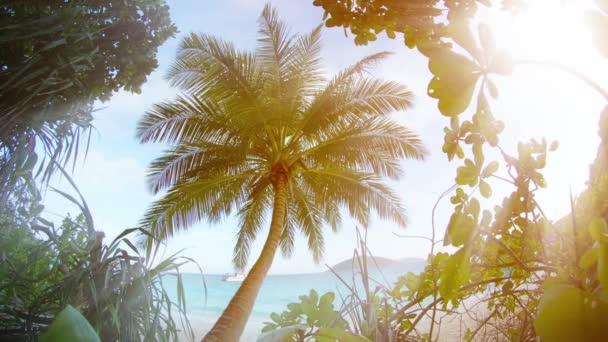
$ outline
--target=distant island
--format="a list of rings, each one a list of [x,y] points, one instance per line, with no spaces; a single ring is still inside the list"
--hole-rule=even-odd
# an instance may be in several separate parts
[[[404,258],[396,260],[383,257],[373,257],[375,258],[367,257],[367,267],[370,272],[384,271],[397,272],[418,272],[423,270],[426,264],[425,260],[421,258]],[[332,269],[337,272],[350,272],[354,270],[359,273],[359,264],[357,260],[353,261],[353,257],[333,265]]]

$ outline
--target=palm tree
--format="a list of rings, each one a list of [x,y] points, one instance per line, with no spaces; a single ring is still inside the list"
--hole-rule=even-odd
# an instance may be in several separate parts
[[[155,105],[138,124],[137,133],[142,142],[166,142],[174,145],[151,164],[149,178],[153,192],[167,192],[147,210],[142,222],[157,239],[166,239],[202,220],[216,223],[236,210],[240,223],[234,250],[234,266],[241,271],[246,266],[251,244],[261,229],[267,216],[271,216],[270,228],[262,252],[228,306],[204,340],[209,341],[236,341],[242,333],[262,283],[279,248],[287,257],[291,254],[297,229],[305,235],[315,260],[323,256],[323,226],[329,226],[335,231],[340,224],[342,207],[363,225],[367,226],[372,210],[381,218],[393,221],[402,226],[406,224],[405,211],[397,195],[381,182],[384,176],[396,180],[402,173],[400,161],[405,158],[423,159],[426,151],[417,135],[389,118],[390,113],[411,107],[411,92],[400,83],[369,78],[366,71],[388,53],[380,53],[367,57],[325,82],[320,64],[320,26],[303,36],[291,35],[275,10],[267,4],[261,15],[257,50],[253,53],[238,50],[230,43],[209,35],[191,34],[182,40],[176,61],[169,73],[170,83],[183,89],[183,94],[173,101]]]

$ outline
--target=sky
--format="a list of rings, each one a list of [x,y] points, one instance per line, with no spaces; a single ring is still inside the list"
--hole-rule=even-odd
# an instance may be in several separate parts
[[[258,17],[266,1],[258,0],[168,0],[172,20],[180,32],[160,47],[158,53],[159,67],[148,78],[139,95],[119,91],[109,102],[96,104],[93,139],[86,160],[79,162],[73,177],[92,210],[97,230],[103,230],[109,240],[126,228],[135,226],[155,197],[146,189],[145,178],[148,165],[166,146],[140,144],[135,138],[135,124],[153,104],[173,98],[179,92],[169,87],[164,77],[174,58],[178,44],[183,36],[193,31],[213,34],[235,43],[240,49],[255,49]],[[355,46],[351,35],[346,38],[343,30],[324,28],[322,54],[326,74],[330,76],[367,55],[385,50],[395,53],[375,70],[376,77],[398,81],[407,85],[415,95],[415,107],[408,111],[394,114],[394,118],[420,134],[430,154],[426,161],[404,161],[405,174],[402,180],[389,183],[403,199],[409,218],[408,228],[401,229],[388,222],[373,220],[368,232],[368,246],[374,255],[391,258],[426,257],[431,246],[425,239],[399,237],[395,234],[428,237],[432,234],[431,211],[440,194],[454,184],[455,171],[461,162],[449,162],[441,150],[444,128],[450,122],[437,111],[435,100],[426,96],[427,83],[431,78],[426,59],[415,51],[407,49],[400,39],[391,40],[382,35],[378,41],[367,46]],[[521,66],[510,76],[495,79],[501,95],[493,104],[494,114],[506,124],[503,141],[508,151],[515,153],[517,141],[543,137],[560,140],[560,148],[549,156],[545,174],[549,186],[538,195],[543,209],[550,217],[557,219],[569,210],[569,192],[581,193],[588,174],[588,166],[595,156],[599,140],[596,133],[599,114],[603,107],[601,97],[572,77],[549,69]],[[532,7],[530,15],[514,20],[498,16],[491,10],[481,12],[482,19],[496,25],[497,41],[506,45],[516,58],[537,58],[562,62],[575,67],[597,80],[608,80],[608,71],[591,46],[590,38],[581,20],[583,12],[578,5],[574,9],[564,5],[551,12]],[[220,274],[233,271],[231,262],[237,224],[233,217],[218,224],[199,223],[167,241],[165,254],[180,251],[198,262],[205,273]],[[306,273],[326,270],[325,263],[332,265],[352,256],[356,243],[355,222],[345,219],[338,234],[325,229],[325,258],[321,264],[315,265],[302,236],[297,237],[295,252],[289,260],[277,255],[269,273]],[[307,0],[274,0],[273,4],[294,32],[306,33],[321,23],[323,12]],[[75,207],[49,190],[45,194],[46,216],[57,221],[69,212],[76,213]],[[439,203],[435,219],[437,239],[442,239],[452,208],[447,199]],[[250,257],[250,266],[260,252],[268,227],[260,233]],[[500,186],[491,199],[483,203],[488,208],[503,200]],[[66,181],[56,178],[52,185],[64,190],[70,189]],[[190,265],[183,270],[193,272],[197,267]],[[549,5],[548,1],[538,0],[538,4]],[[563,25],[565,19],[572,21],[567,25]]]

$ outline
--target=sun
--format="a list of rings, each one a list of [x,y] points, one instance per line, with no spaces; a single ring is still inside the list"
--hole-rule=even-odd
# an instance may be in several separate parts
[[[588,10],[594,8],[594,0],[531,0],[524,11],[516,15],[511,15],[497,8],[485,9],[479,13],[479,22],[488,23],[492,28],[498,48],[508,50],[516,64],[512,75],[495,79],[501,92],[495,106],[496,116],[506,124],[505,137],[513,147],[519,141],[545,137],[549,140],[557,140],[561,143],[558,151],[550,155],[545,173],[549,185],[544,203],[549,203],[554,216],[569,211],[569,192],[571,188],[575,195],[584,189],[588,173],[588,166],[595,156],[599,142],[596,132],[599,115],[605,104],[604,99],[591,87],[562,69],[546,66],[543,62],[560,65],[585,75],[604,88],[608,90],[608,64],[594,46],[591,28],[584,19]],[[529,61],[542,62],[531,65]]]
[[[489,10],[483,15],[482,20],[487,20],[493,28],[496,38],[512,53],[515,58],[547,60],[572,65],[577,65],[597,58],[597,53],[593,45],[590,28],[585,21],[585,13],[594,7],[593,0],[535,0],[529,2],[525,10],[515,15],[510,15],[498,10]]]

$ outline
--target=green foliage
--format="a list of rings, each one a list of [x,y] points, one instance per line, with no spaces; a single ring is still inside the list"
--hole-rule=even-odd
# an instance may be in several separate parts
[[[326,329],[336,329],[342,331],[346,328],[346,322],[335,309],[333,304],[335,297],[334,293],[330,292],[323,294],[320,298],[315,290],[311,290],[309,295],[301,295],[299,303],[291,303],[287,305],[288,310],[278,314],[273,312],[271,315],[272,322],[265,322],[265,326],[262,330],[263,333],[270,332],[282,328],[297,327],[292,333],[292,337],[294,341],[313,340],[319,340],[318,336],[328,332]]]
[[[42,342],[55,342],[68,341],[91,342],[99,342],[101,341],[93,328],[82,314],[70,305],[67,306],[60,312],[50,326],[48,331],[41,339]]]
[[[444,1],[434,0],[422,1],[418,0],[388,1],[342,0],[314,0],[313,5],[322,7],[324,11],[324,22],[327,27],[343,27],[350,30],[355,37],[355,45],[366,45],[371,41],[375,41],[380,33],[385,32],[388,37],[392,39],[396,38],[398,33],[402,34],[405,45],[410,48],[418,48],[420,52],[426,55],[435,48],[450,45],[442,39],[448,35],[450,28],[446,23],[446,17],[450,24],[473,16],[480,5],[487,6],[491,4],[491,0],[450,0]],[[501,0],[503,9],[515,12],[525,6],[525,1]]]
[[[56,253],[47,242],[36,237],[34,232],[30,230],[30,218],[23,210],[21,215],[16,209],[7,207],[1,209],[0,219],[0,290],[0,328],[11,329],[25,325],[26,329],[30,329],[34,323],[49,323],[45,316],[51,313],[55,313],[60,309],[61,293],[60,289],[61,275],[53,268],[56,258]]]
[[[47,180],[54,169],[54,160],[64,164],[77,156],[81,139],[90,133],[93,104],[96,100],[107,101],[114,92],[120,89],[137,92],[153,69],[157,67],[156,54],[157,48],[177,31],[169,19],[168,7],[163,1],[151,0],[119,1],[12,1],[4,1],[0,11],[0,114],[0,194],[13,193],[16,173],[27,173],[34,165],[22,165],[30,162],[36,150],[43,151],[46,160],[40,160],[39,170]]]
[[[407,301],[396,303],[396,310],[403,312],[394,316],[405,335],[413,333],[419,320],[408,318],[405,312],[425,300],[430,301],[424,312],[430,312],[432,321],[426,339],[432,340],[438,305],[444,310],[457,309],[465,299],[480,295],[487,306],[489,315],[480,321],[480,327],[467,329],[466,340],[474,340],[482,327],[495,329],[493,338],[524,341],[543,340],[602,340],[607,338],[600,322],[605,315],[608,280],[607,208],[608,186],[608,109],[602,112],[599,125],[600,144],[597,157],[592,165],[587,189],[572,202],[572,213],[554,222],[546,216],[536,198],[536,192],[547,186],[542,173],[549,152],[556,151],[558,144],[535,139],[518,144],[516,151],[501,144],[499,137],[505,125],[493,116],[491,106],[500,93],[491,77],[508,76],[521,61],[512,61],[508,53],[499,49],[488,26],[480,24],[474,35],[471,26],[478,4],[489,5],[491,1],[429,1],[420,7],[418,1],[388,2],[317,0],[313,4],[324,7],[326,26],[342,26],[351,30],[357,44],[365,44],[384,30],[391,39],[398,32],[403,33],[407,47],[416,48],[429,59],[429,68],[433,76],[428,87],[428,95],[437,99],[439,111],[450,120],[445,132],[443,150],[449,160],[463,160],[456,172],[455,186],[443,195],[452,194],[453,212],[447,227],[443,243],[460,248],[453,254],[431,253],[428,266],[422,274],[403,276],[390,293],[392,298]],[[603,0],[597,0],[598,9],[589,13],[588,17],[599,52],[608,57],[605,35],[608,31],[608,3]],[[483,204],[475,193],[490,199],[495,181],[503,182],[514,189],[492,210],[480,210]],[[544,64],[572,74],[589,85],[608,101],[608,92],[583,75],[566,66]],[[517,12],[520,1],[502,1],[503,9]],[[442,20],[431,20],[445,14]],[[499,160],[485,161],[490,156]]]
[[[102,340],[157,341],[177,340],[181,331],[187,339],[193,340],[193,333],[186,315],[186,302],[179,267],[191,260],[175,254],[161,259],[156,258],[158,249],[149,248],[143,254],[131,237],[147,233],[139,229],[127,229],[109,244],[103,242],[104,234],[96,231],[86,203],[78,191],[79,200],[69,194],[56,190],[83,210],[76,218],[66,217],[59,227],[42,217],[39,211],[36,217],[23,216],[17,212],[8,212],[0,216],[0,243],[3,261],[0,266],[0,312],[2,325],[11,328],[25,326],[29,332],[34,325],[46,325],[67,303],[80,310],[99,335]],[[163,284],[175,276],[177,284],[177,299],[170,297]],[[73,183],[63,168],[59,167],[69,181]]]

